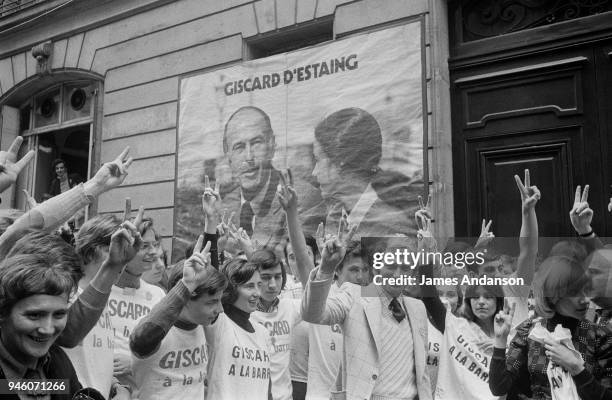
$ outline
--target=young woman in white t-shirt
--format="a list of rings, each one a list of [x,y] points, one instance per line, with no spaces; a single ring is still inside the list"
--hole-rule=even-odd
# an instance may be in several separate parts
[[[270,361],[270,336],[268,330],[263,326],[250,320],[251,313],[257,310],[262,283],[259,271],[256,265],[242,259],[234,259],[223,266],[221,270],[228,279],[228,287],[224,292],[222,300],[224,311],[214,323],[204,328],[207,342],[209,346],[208,379],[208,387],[207,398],[218,400],[231,400],[238,399],[267,400],[271,390]]]

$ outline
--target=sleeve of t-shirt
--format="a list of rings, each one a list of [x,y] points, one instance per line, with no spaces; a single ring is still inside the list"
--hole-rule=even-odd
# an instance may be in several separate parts
[[[189,291],[182,281],[179,281],[172,289],[158,304],[154,306],[150,313],[141,319],[130,336],[130,348],[133,354],[140,358],[148,357],[156,352],[159,348],[164,338],[178,317],[185,304],[189,301],[190,296]]]

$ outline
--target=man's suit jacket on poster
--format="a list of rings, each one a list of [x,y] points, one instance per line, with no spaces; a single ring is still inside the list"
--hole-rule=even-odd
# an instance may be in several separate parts
[[[314,281],[318,268],[315,268],[311,273],[305,289],[302,305],[302,314],[304,321],[326,325],[341,324],[344,337],[344,349],[342,363],[342,385],[347,400],[358,400],[370,399],[380,371],[378,363],[378,353],[382,324],[381,301],[374,284],[365,288],[351,283],[344,283],[338,293],[328,298],[329,291],[333,280]],[[407,320],[410,324],[414,347],[415,382],[420,400],[429,400],[433,399],[426,364],[428,337],[426,311],[421,301],[401,295],[401,301],[407,311]]]
[[[277,189],[280,182],[280,171],[272,168],[269,180],[259,193],[257,193],[253,199],[249,200],[254,213],[255,225],[255,229],[251,234],[251,239],[256,240],[262,245],[266,244],[272,247],[276,246],[281,240],[285,233],[284,212],[277,195]],[[240,201],[236,214],[236,227],[241,225],[240,217],[246,200],[243,196],[241,191],[239,191]]]

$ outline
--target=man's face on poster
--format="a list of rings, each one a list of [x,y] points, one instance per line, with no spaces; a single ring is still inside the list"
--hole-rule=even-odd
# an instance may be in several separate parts
[[[271,128],[263,115],[255,110],[248,109],[238,112],[228,123],[226,131],[227,155],[233,175],[238,178],[242,189],[251,192],[258,192],[267,182],[271,168],[271,159],[273,158],[275,145],[274,138]]]

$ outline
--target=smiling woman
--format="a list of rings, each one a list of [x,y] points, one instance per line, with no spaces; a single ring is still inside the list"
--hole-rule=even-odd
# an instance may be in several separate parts
[[[210,349],[208,370],[210,374],[207,379],[209,383],[207,398],[218,399],[243,399],[268,400],[270,384],[270,355],[271,349],[270,334],[264,326],[251,320],[251,315],[258,307],[262,285],[259,269],[257,265],[242,259],[234,259],[223,266],[221,270],[227,278],[228,284],[222,299],[224,311],[215,322],[204,328],[207,343]]]
[[[69,270],[58,264],[50,264],[46,258],[36,255],[19,255],[6,259],[0,266],[0,379],[68,379],[68,394],[52,394],[51,399],[71,399],[73,394],[81,388],[74,369],[66,354],[54,343],[65,328],[68,310],[68,299],[76,288],[77,283]],[[3,397],[3,399],[18,398],[16,394],[12,397]]]

